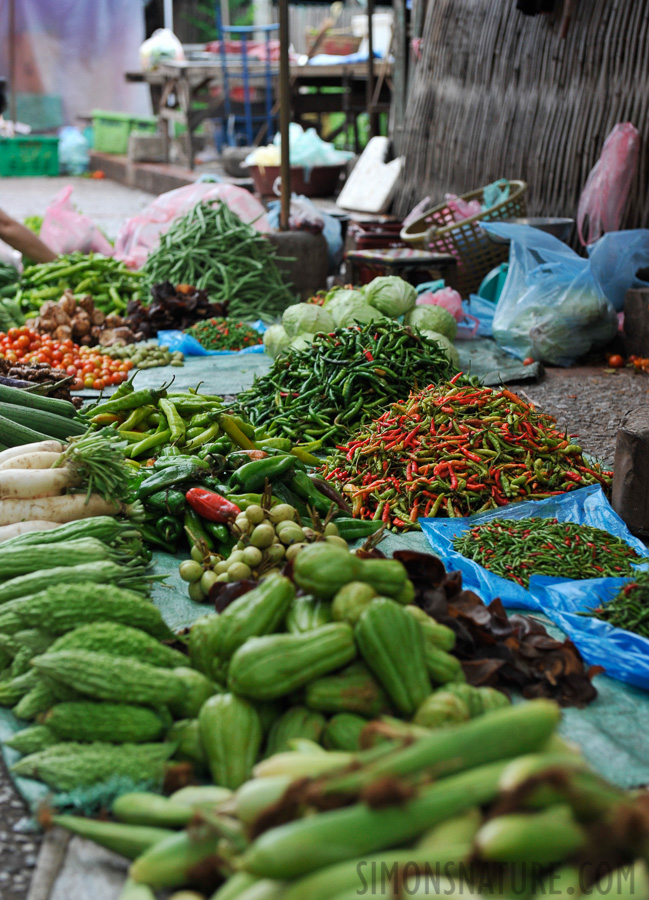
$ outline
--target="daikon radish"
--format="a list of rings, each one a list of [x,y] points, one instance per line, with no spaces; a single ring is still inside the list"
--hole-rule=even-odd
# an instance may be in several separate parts
[[[39,451],[25,454],[21,456],[11,458],[0,464],[0,471],[8,470],[27,469],[49,469],[57,462],[61,454],[56,452],[48,451]]]
[[[62,523],[44,520],[33,520],[2,526],[0,528],[0,543],[27,533],[51,530],[59,527]]]
[[[48,440],[44,441],[31,443],[9,448],[0,453],[0,464],[15,457],[19,457],[32,452],[48,451],[57,453],[61,453],[65,446],[56,440]]]
[[[40,519],[58,523],[63,523],[96,516],[115,515],[126,510],[121,503],[107,501],[98,494],[93,494],[87,499],[85,493],[33,499],[8,499],[0,503],[0,526]]]
[[[22,499],[57,496],[65,489],[79,484],[79,478],[71,470],[64,468],[58,469],[40,469],[6,470],[0,471],[0,502],[12,498]]]

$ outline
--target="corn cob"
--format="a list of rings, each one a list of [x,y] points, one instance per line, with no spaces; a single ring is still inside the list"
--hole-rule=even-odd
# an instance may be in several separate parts
[[[184,827],[190,822],[194,814],[192,807],[174,802],[170,799],[157,794],[145,792],[132,792],[120,796],[113,802],[112,813],[118,821],[133,825],[152,826],[171,829]]]
[[[188,883],[192,869],[216,855],[220,837],[206,825],[172,834],[151,847],[135,860],[129,871],[129,877],[137,883],[144,883],[155,889],[180,887]]]
[[[75,834],[93,841],[99,845],[131,859],[136,858],[160,841],[173,835],[173,831],[163,828],[146,827],[120,823],[104,822],[82,817],[63,815],[53,816],[53,823],[62,827]]]
[[[475,842],[476,852],[486,861],[504,863],[523,863],[541,865],[555,864],[567,859],[584,847],[587,839],[586,833],[576,822],[569,807],[561,804],[535,814],[515,814],[499,816],[487,822],[476,835]]]
[[[498,785],[505,763],[499,762],[483,766],[464,773],[446,778],[422,790],[418,797],[402,805],[375,809],[359,804],[291,822],[265,832],[250,847],[243,856],[242,865],[245,870],[262,877],[279,879],[294,878],[328,865],[355,858],[412,840],[434,825],[471,807],[492,801],[498,794]]]

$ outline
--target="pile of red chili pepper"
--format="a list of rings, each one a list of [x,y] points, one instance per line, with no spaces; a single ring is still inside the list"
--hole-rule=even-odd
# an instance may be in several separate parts
[[[228,318],[210,318],[196,323],[187,329],[186,333],[196,339],[206,350],[223,350],[238,351],[246,347],[262,344],[262,336],[247,323]]]
[[[580,525],[570,522],[560,522],[555,518],[535,517],[516,520],[495,518],[476,525],[454,539],[453,548],[466,557],[475,561],[489,571],[527,587],[531,575],[545,575],[577,580],[628,575],[634,571],[630,563],[640,561],[639,554],[621,539],[593,526]]]
[[[636,573],[633,580],[625,585],[621,589],[611,601],[594,609],[588,613],[578,613],[582,615],[588,615],[605,621],[613,626],[627,630],[649,639],[649,571],[641,571]]]
[[[407,402],[396,404],[329,457],[324,466],[324,476],[338,487],[352,504],[354,517],[378,519],[398,529],[416,528],[418,517],[466,516],[521,500],[538,500],[599,482],[608,491],[612,473],[587,465],[578,446],[556,427],[556,419],[538,412],[511,391],[458,384],[459,374],[449,383],[429,387],[411,395]]]

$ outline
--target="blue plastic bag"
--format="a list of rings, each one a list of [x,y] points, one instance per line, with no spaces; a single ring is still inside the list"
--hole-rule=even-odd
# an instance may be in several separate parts
[[[588,664],[603,666],[609,676],[649,691],[649,640],[631,632],[618,628],[596,618],[579,615],[613,599],[620,589],[630,579],[620,578],[609,578],[557,583],[555,579],[533,576],[535,594],[544,613],[571,638]]]
[[[217,351],[206,350],[194,337],[178,330],[170,330],[168,331],[160,331],[157,336],[159,345],[166,345],[172,353],[179,351],[188,356],[213,356],[254,353],[264,353],[263,344],[246,347],[238,351],[227,350]],[[258,320],[250,324],[261,336],[268,328],[263,321]]]
[[[509,269],[495,312],[493,322],[493,337],[504,351],[520,359],[531,357],[538,361],[564,366],[570,365],[593,348],[606,345],[616,334],[618,326],[615,311],[594,279],[589,260],[581,258],[565,244],[553,236],[530,226],[494,223],[480,223],[485,231],[511,240]]]
[[[616,537],[622,538],[642,556],[648,553],[643,543],[632,536],[624,523],[612,508],[599,485],[582,488],[540,501],[526,501],[517,503],[466,518],[439,519],[431,518],[419,520],[427,539],[434,551],[449,569],[462,571],[464,587],[478,593],[487,603],[499,596],[506,608],[542,609],[531,581],[529,589],[488,571],[476,562],[464,557],[453,548],[453,539],[475,525],[495,518],[518,519],[529,517],[555,517],[561,522],[572,522],[596,527],[607,531]]]
[[[466,314],[478,320],[477,336],[492,337],[493,331],[493,320],[496,307],[493,303],[473,293],[468,300],[464,300],[462,305]]]
[[[588,247],[591,272],[597,285],[617,311],[623,311],[626,293],[631,288],[647,288],[649,284],[635,276],[638,269],[649,266],[649,230],[638,229],[625,231],[607,233],[595,243]]]

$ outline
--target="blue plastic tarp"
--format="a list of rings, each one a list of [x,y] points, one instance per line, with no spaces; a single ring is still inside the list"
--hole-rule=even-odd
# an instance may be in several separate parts
[[[263,344],[246,347],[238,351],[225,350],[219,351],[206,350],[194,337],[178,330],[158,331],[158,343],[169,347],[170,352],[180,351],[186,356],[220,356],[237,354],[260,353],[264,352]],[[250,324],[261,336],[268,328],[263,321],[258,320]]]
[[[454,549],[452,541],[478,523],[496,519],[518,519],[530,517],[555,517],[560,521],[593,526],[607,531],[616,537],[623,539],[643,557],[647,555],[647,549],[641,541],[633,537],[620,517],[613,511],[600,486],[596,485],[578,489],[561,495],[538,501],[525,501],[466,518],[434,519],[420,519],[421,526],[432,548],[448,569],[462,571],[464,586],[478,593],[487,603],[499,596],[506,608],[543,609],[535,590],[533,577],[529,589],[514,582],[489,572],[475,561],[468,559]]]
[[[613,626],[607,622],[581,613],[588,613],[612,600],[622,587],[632,580],[627,578],[607,578],[568,582],[558,582],[554,579],[535,576],[533,580],[535,596],[544,612],[573,641],[589,664],[603,666],[610,677],[649,691],[649,640],[631,632]]]

